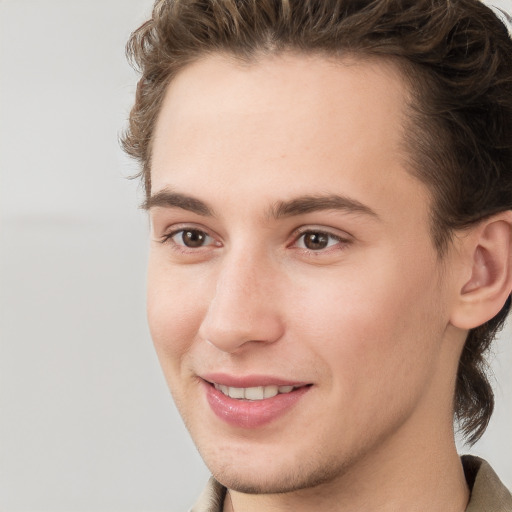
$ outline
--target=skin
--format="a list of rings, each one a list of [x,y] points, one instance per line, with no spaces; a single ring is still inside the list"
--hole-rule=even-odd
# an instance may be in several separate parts
[[[463,252],[453,245],[440,260],[430,236],[430,197],[424,185],[408,173],[402,139],[408,90],[393,64],[376,61],[338,61],[288,54],[242,64],[225,56],[210,56],[186,67],[171,83],[162,106],[153,141],[152,195],[174,191],[182,198],[149,202],[152,228],[148,281],[148,318],[154,343],[172,394],[197,447],[214,476],[231,490],[224,510],[381,510],[464,511],[469,495],[453,441],[452,404],[457,363],[467,332],[451,322],[468,265]],[[310,383],[312,387],[289,411],[263,427],[248,429],[226,424],[208,406],[201,376],[213,371],[238,376],[257,374]],[[335,194],[349,200],[349,206],[275,216],[276,205],[306,196],[315,198]],[[327,248],[307,249],[304,231],[329,235]],[[182,229],[203,233],[204,245],[185,247]]]

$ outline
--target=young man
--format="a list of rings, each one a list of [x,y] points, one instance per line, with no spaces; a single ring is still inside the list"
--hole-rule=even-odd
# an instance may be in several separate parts
[[[148,286],[148,311],[151,333],[169,386],[186,425],[214,478],[193,511],[471,511],[512,511],[512,498],[485,461],[456,455],[453,426],[454,416],[471,443],[483,434],[493,409],[492,391],[483,371],[485,351],[508,312],[511,289],[512,163],[512,40],[492,11],[476,0],[158,0],[151,19],[134,33],[127,49],[142,73],[124,145],[141,162],[152,228]]]

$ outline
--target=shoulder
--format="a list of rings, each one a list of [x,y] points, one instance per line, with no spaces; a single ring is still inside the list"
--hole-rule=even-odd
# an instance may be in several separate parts
[[[189,512],[222,512],[226,492],[226,488],[219,483],[211,476],[205,488],[193,507],[191,508]]]
[[[468,484],[471,490],[471,497],[466,512],[512,512],[512,495],[500,480],[492,468],[485,460],[472,456],[466,455],[462,457],[462,462]]]

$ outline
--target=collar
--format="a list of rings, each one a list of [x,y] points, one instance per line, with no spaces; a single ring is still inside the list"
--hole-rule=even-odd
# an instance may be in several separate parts
[[[471,491],[471,495],[466,512],[512,512],[512,495],[499,479],[489,464],[484,460],[474,456],[464,455],[461,459],[468,485]],[[226,492],[226,488],[224,487],[212,477],[198,500],[190,512],[222,512]]]

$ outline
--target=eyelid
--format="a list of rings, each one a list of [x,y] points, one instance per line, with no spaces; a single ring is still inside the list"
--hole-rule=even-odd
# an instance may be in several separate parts
[[[292,241],[289,245],[290,248],[294,246],[297,248],[308,253],[315,253],[317,254],[329,252],[331,250],[335,250],[339,243],[345,246],[353,242],[353,237],[348,233],[344,231],[342,232],[333,228],[328,228],[324,226],[307,225],[297,228],[292,235]],[[315,250],[304,247],[297,247],[298,242],[306,233],[321,233],[337,241],[337,243],[329,245],[322,249]]]
[[[346,232],[330,227],[315,225],[304,225],[295,229],[291,234],[291,240],[286,247],[297,249],[306,253],[321,255],[333,251],[341,250],[346,246],[354,241],[353,236]],[[180,223],[169,226],[164,230],[163,234],[155,236],[156,241],[162,244],[169,244],[175,250],[184,253],[197,253],[215,248],[218,248],[223,246],[219,236],[214,232],[202,225],[188,222],[190,223]],[[196,247],[188,247],[187,245],[178,243],[171,239],[178,234],[188,230],[202,232],[207,237],[211,239],[207,244]],[[325,235],[331,239],[336,241],[336,243],[329,243],[325,248],[317,249],[312,249],[297,246],[300,238],[308,233],[320,233]]]
[[[214,242],[214,238],[210,235],[202,230],[194,229],[189,229],[185,228],[172,232],[166,236],[166,241],[172,240],[175,245],[186,248],[190,250],[196,250],[210,246]],[[180,243],[178,239],[176,239],[181,233],[182,239],[185,233],[189,233],[191,232],[195,232],[199,233],[204,236],[204,243],[196,247],[189,247],[184,243]]]
[[[294,230],[292,234],[292,238],[296,239],[305,234],[310,232],[321,233],[346,241],[351,241],[354,237],[347,232],[343,231],[333,228],[323,226],[315,225],[306,225],[298,227]]]
[[[222,245],[219,241],[219,237],[213,232],[203,226],[192,223],[180,223],[169,226],[161,236],[157,236],[157,241],[163,244],[168,244],[172,243],[176,248],[182,248],[191,251],[196,251],[207,248],[212,246],[219,247]],[[178,234],[187,230],[190,231],[198,231],[205,234],[208,237],[212,239],[214,243],[209,244],[195,248],[185,246],[172,241],[172,238]]]
[[[160,230],[161,234],[155,233],[156,238],[162,238],[171,236],[181,231],[188,230],[195,230],[203,232],[211,236],[214,236],[209,229],[199,224],[192,222],[180,222],[166,225],[166,227]]]

